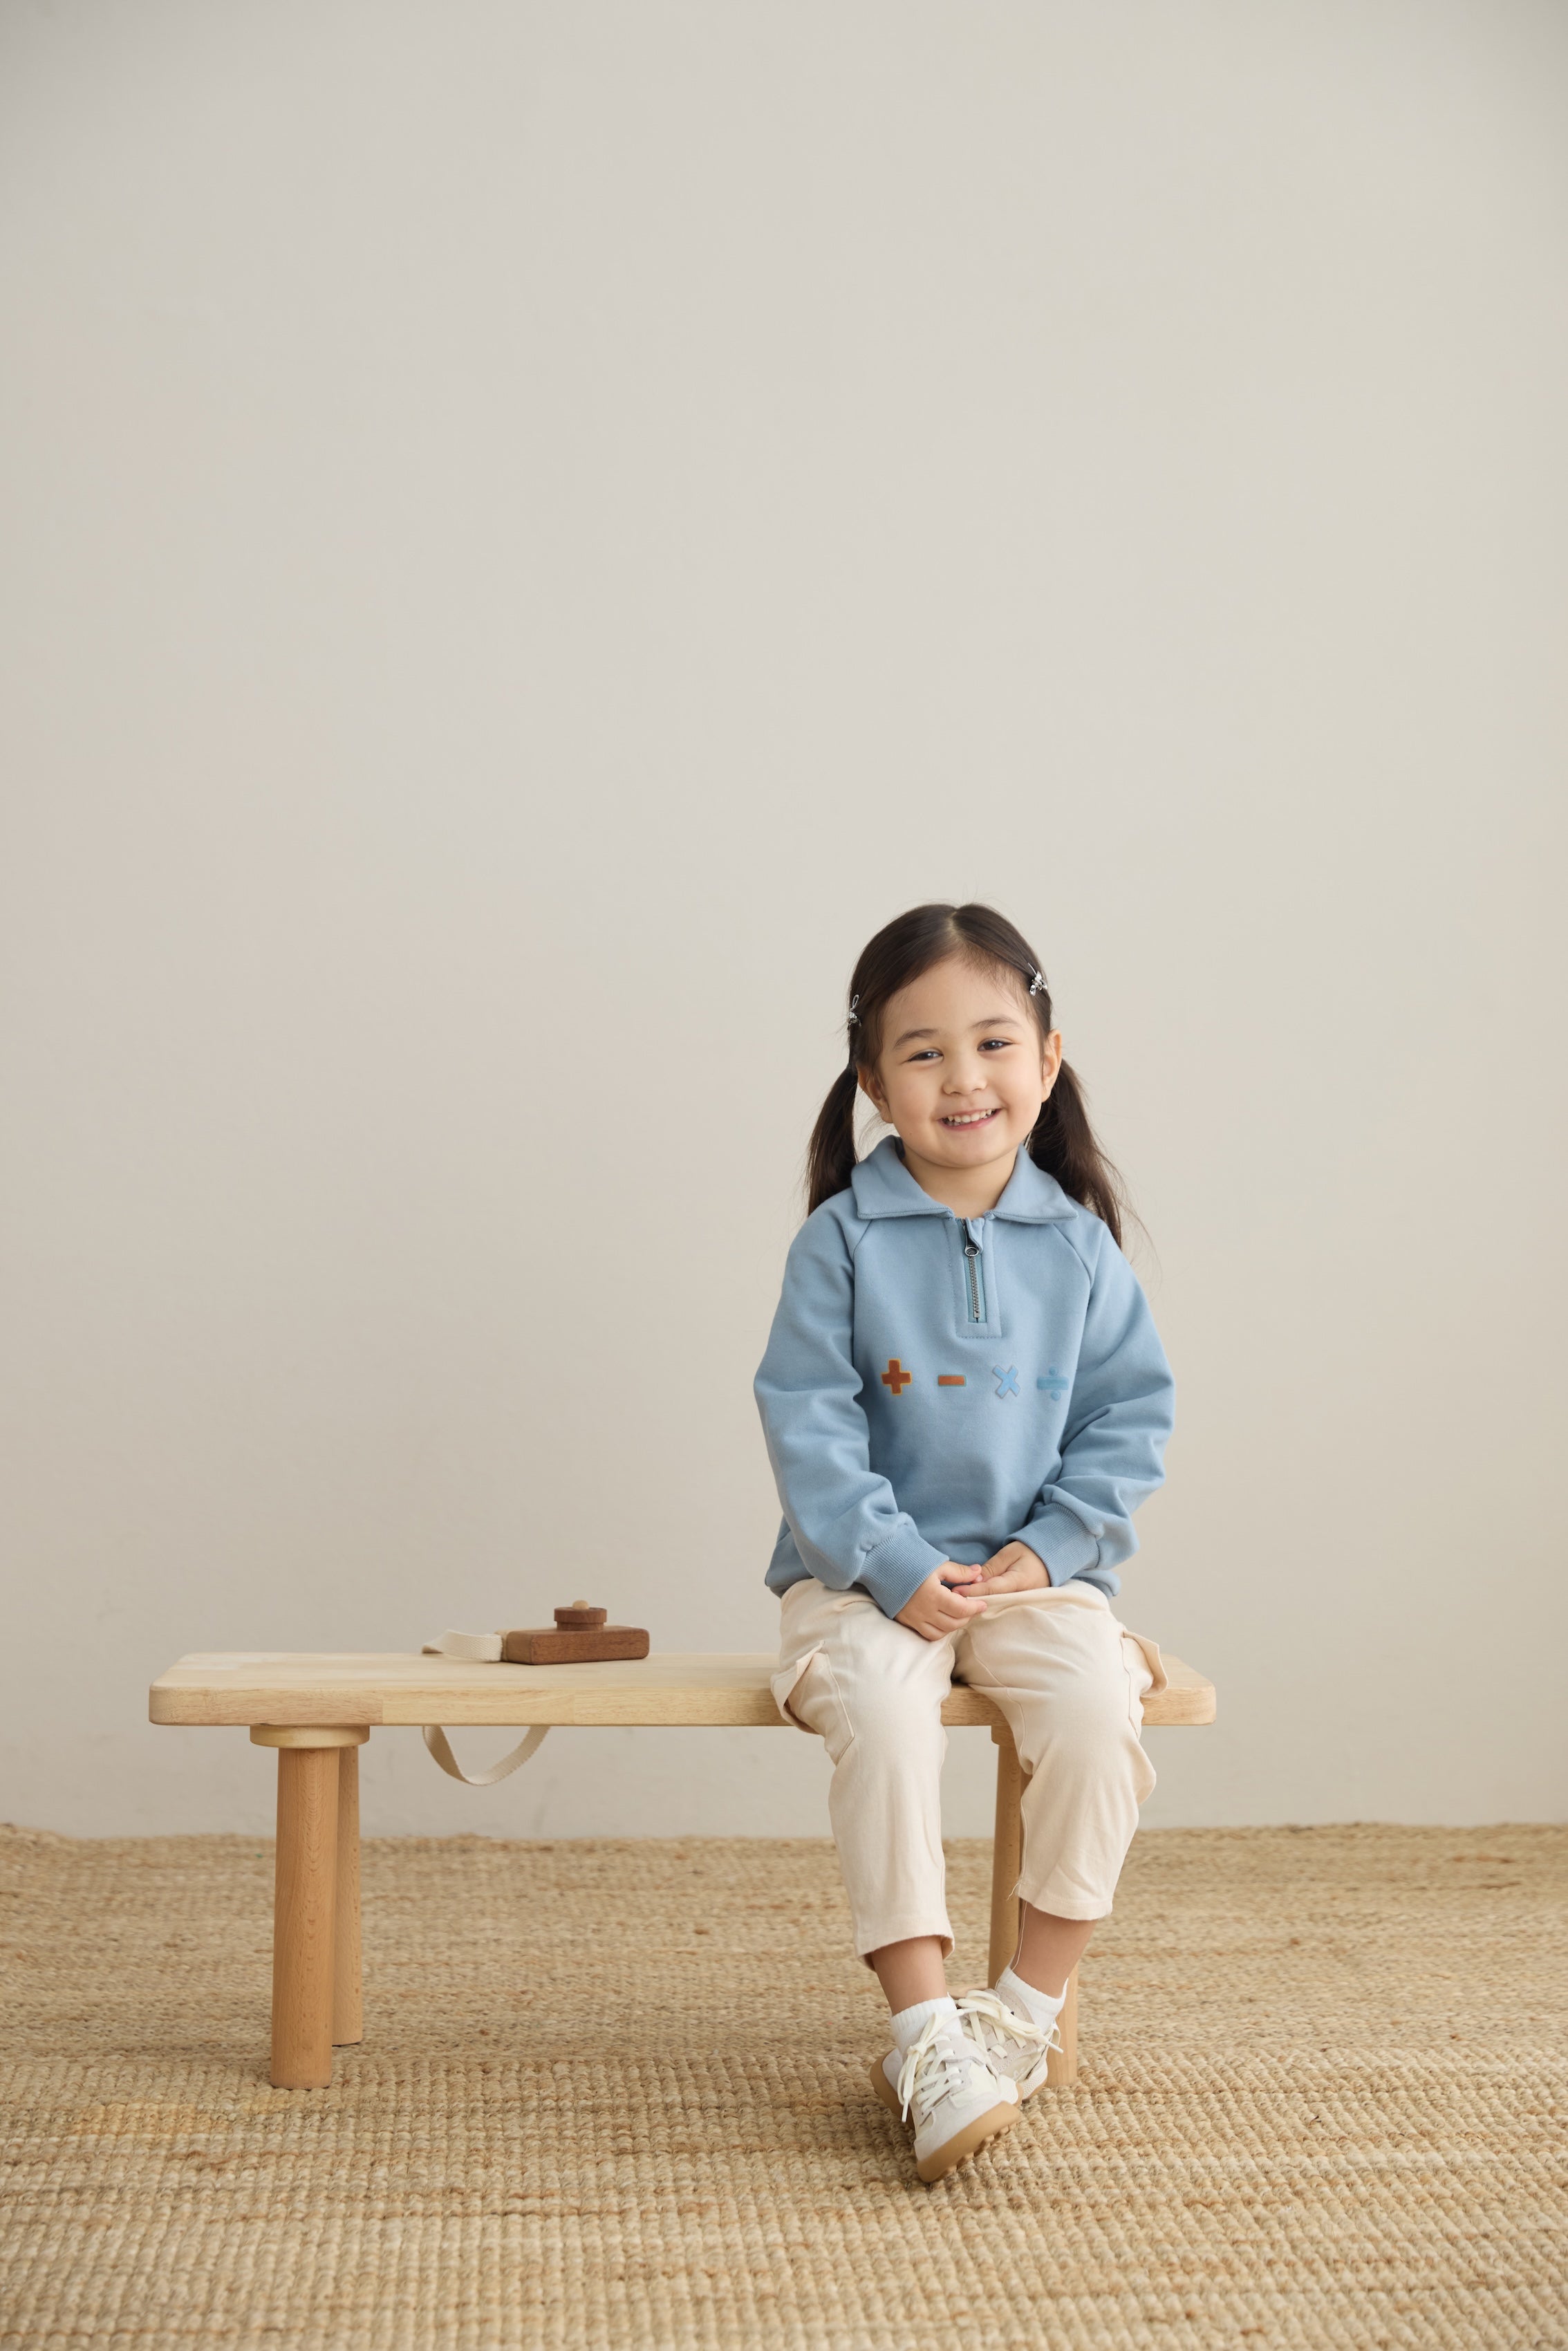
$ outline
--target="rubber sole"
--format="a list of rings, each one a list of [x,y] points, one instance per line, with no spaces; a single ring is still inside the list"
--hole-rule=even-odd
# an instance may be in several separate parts
[[[932,2184],[949,2173],[994,2137],[1005,2132],[1019,2119],[1022,2105],[1005,2102],[987,2111],[915,2167],[923,2183]],[[901,2105],[878,2060],[872,2063],[871,2077],[874,2094],[892,2113],[902,2117]]]

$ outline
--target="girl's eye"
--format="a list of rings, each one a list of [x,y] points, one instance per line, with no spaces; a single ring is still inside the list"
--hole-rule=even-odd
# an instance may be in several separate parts
[[[1005,1050],[1013,1040],[1001,1038],[982,1040],[980,1050],[985,1051],[992,1050]]]

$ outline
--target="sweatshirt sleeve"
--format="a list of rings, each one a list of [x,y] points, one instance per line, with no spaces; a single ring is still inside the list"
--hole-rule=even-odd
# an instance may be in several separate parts
[[[900,1510],[889,1482],[870,1468],[868,1424],[861,1399],[862,1381],[852,1356],[854,1270],[849,1238],[837,1216],[820,1211],[802,1227],[789,1251],[780,1301],[754,1386],[781,1506],[807,1571],[832,1590],[861,1586],[894,1618],[945,1556],[922,1537],[910,1516]]]
[[[1091,1291],[1056,1476],[1039,1491],[1026,1523],[1014,1535],[1041,1559],[1054,1586],[1089,1569],[1113,1570],[1138,1548],[1132,1514],[1164,1480],[1163,1455],[1173,1426],[1174,1382],[1142,1287],[1108,1231],[1101,1228],[1101,1246],[1091,1271]]]

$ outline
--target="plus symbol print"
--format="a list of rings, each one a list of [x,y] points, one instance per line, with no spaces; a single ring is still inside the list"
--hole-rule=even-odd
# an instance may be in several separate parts
[[[901,1395],[904,1387],[912,1383],[914,1374],[903,1368],[899,1358],[895,1356],[889,1359],[887,1369],[880,1375],[882,1383],[896,1397]]]

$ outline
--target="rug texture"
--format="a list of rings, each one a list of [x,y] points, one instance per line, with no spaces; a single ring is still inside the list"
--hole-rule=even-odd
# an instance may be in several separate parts
[[[1568,1831],[1344,1829],[1145,1834],[1085,1970],[1080,2086],[1040,2095],[998,2147],[932,2189],[917,2183],[902,2128],[869,2095],[866,2061],[883,2045],[875,1987],[847,1954],[847,1917],[831,1846],[818,1842],[380,1842],[365,1848],[366,2037],[324,2092],[277,2092],[266,2083],[271,1853],[253,1839],[82,1842],[5,1832],[5,2222],[0,2253],[0,2342],[7,2346],[319,2346],[340,2351],[774,2346],[839,2351],[989,2346],[1186,2351],[1568,2346],[1568,2152],[1563,2133]],[[988,1849],[950,1847],[959,1980],[979,1980]]]

